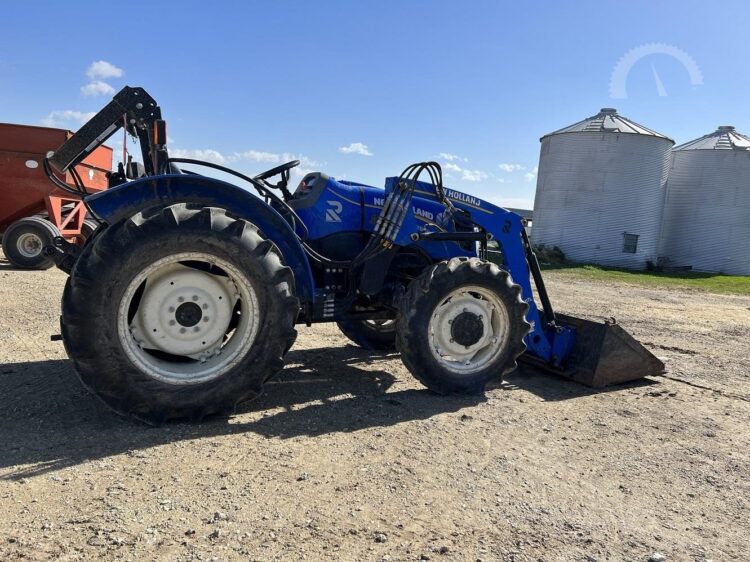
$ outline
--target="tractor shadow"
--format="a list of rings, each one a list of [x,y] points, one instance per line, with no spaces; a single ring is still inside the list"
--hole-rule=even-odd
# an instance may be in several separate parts
[[[504,377],[502,389],[508,391],[524,390],[531,393],[548,402],[561,401],[615,392],[619,392],[629,389],[646,387],[658,384],[658,380],[646,378],[602,388],[587,387],[581,383],[547,372],[528,364],[520,363],[518,369]]]
[[[18,267],[7,261],[1,258],[0,259],[0,271],[32,271],[27,269]]]
[[[265,437],[283,439],[389,426],[411,421],[427,419],[440,413],[455,412],[482,402],[482,397],[440,397],[426,390],[407,389],[387,392],[397,378],[380,368],[383,360],[398,355],[373,354],[352,346],[337,349],[324,348],[292,350],[287,356],[287,367],[272,381],[268,383],[262,396],[239,407],[236,418],[210,418],[199,424],[176,422],[153,428],[120,417],[113,413],[83,388],[68,360],[54,360],[0,365],[0,480],[17,480],[120,454],[129,454],[163,444],[233,434],[252,432]]]
[[[28,272],[32,273],[37,272],[42,272],[46,270],[36,270],[17,266],[13,264],[0,252],[0,271],[9,271]]]

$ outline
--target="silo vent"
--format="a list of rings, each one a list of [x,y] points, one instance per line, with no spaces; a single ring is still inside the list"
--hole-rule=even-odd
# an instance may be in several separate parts
[[[719,126],[717,130],[717,132],[728,132],[735,131],[735,126],[727,125],[723,126]]]
[[[600,113],[601,114],[609,115],[613,115],[617,114],[617,109],[615,108],[601,108]]]

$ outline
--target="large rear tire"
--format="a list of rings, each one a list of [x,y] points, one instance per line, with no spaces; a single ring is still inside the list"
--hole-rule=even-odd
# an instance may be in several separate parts
[[[372,351],[387,351],[395,349],[395,340],[396,336],[395,325],[395,320],[341,320],[337,324],[342,333],[351,341],[364,349]]]
[[[3,235],[2,244],[4,254],[10,263],[19,268],[41,270],[48,269],[54,265],[53,261],[44,254],[44,247],[53,244],[53,239],[61,234],[56,226],[44,218],[37,216],[32,216],[20,219],[9,226]]]
[[[283,357],[297,337],[294,327],[300,304],[295,296],[292,270],[283,265],[273,243],[263,238],[249,222],[230,217],[220,208],[194,208],[180,204],[138,215],[102,231],[83,250],[72,271],[64,292],[61,321],[64,344],[84,385],[117,412],[156,425],[173,418],[188,418],[198,421],[209,414],[233,412],[237,404],[261,394],[263,383],[283,367]]]
[[[517,357],[525,351],[524,339],[531,328],[525,317],[529,305],[520,298],[521,287],[513,283],[509,274],[495,264],[475,258],[454,258],[436,264],[410,283],[403,301],[396,329],[396,344],[405,365],[412,374],[429,389],[440,394],[481,394],[488,383],[515,369]]]

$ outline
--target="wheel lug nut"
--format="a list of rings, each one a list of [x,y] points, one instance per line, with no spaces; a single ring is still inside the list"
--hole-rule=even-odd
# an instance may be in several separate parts
[[[187,331],[186,330],[184,327],[180,329],[180,333],[183,334]]]
[[[209,306],[207,303],[204,303],[202,306],[203,309],[206,310],[210,307]]]
[[[209,317],[205,316],[203,318],[203,322],[207,322],[209,321]]]
[[[184,297],[180,296],[179,298],[178,296],[178,302],[182,303],[185,300]]]
[[[195,326],[193,329],[194,332],[198,332],[199,330],[199,326]]]
[[[198,301],[199,299],[198,295],[193,295],[192,298],[193,301]]]
[[[170,326],[172,326],[176,324],[176,321],[174,320],[170,320],[169,323]]]
[[[175,307],[171,306],[168,309],[168,310],[170,313],[175,312]]]

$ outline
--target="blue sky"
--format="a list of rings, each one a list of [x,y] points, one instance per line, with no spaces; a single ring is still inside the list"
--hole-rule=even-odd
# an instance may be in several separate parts
[[[735,124],[741,132],[750,133],[750,63],[745,42],[750,21],[750,3],[677,1],[567,2],[412,1],[214,2],[5,2],[0,23],[0,121],[78,127],[83,116],[102,107],[123,84],[143,86],[158,100],[168,121],[172,150],[181,154],[202,155],[248,172],[262,171],[290,155],[303,160],[303,167],[377,185],[415,160],[437,159],[447,166],[447,185],[511,206],[532,205],[540,136],[613,106],[636,121],[683,142],[707,133],[721,124]],[[620,58],[635,48],[642,56],[627,70],[625,98],[610,96],[610,81]],[[676,55],[652,44],[670,45],[690,58]],[[699,80],[689,72],[692,61],[700,72]]]

